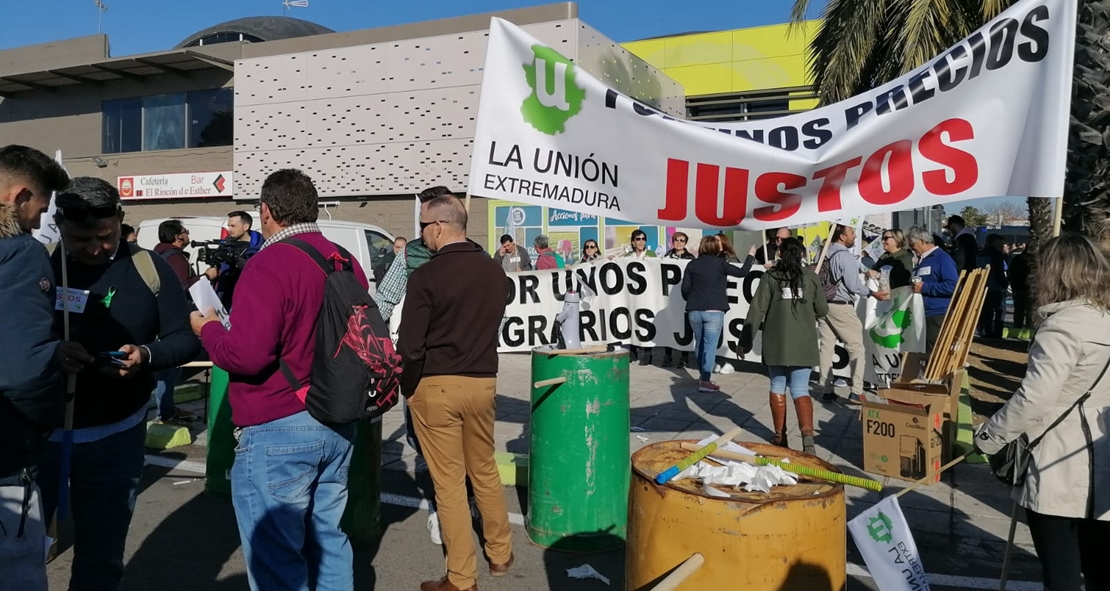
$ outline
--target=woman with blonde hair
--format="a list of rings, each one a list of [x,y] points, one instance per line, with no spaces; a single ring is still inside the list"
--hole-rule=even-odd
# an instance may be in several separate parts
[[[888,229],[881,234],[882,246],[884,251],[868,273],[870,277],[876,278],[880,277],[883,267],[888,268],[889,285],[887,290],[912,285],[913,255],[908,249],[904,233],[899,229]]]
[[[1072,233],[1047,240],[1039,251],[1034,292],[1040,324],[1030,348],[1026,375],[1014,395],[976,434],[975,447],[987,455],[997,454],[1009,443],[1025,437],[1033,448],[1023,484],[1014,490],[1013,499],[1024,508],[1034,546],[1042,566],[1044,587],[1053,591],[1078,591],[1084,577],[1087,589],[1110,589],[1110,496],[1110,376],[1106,375],[1110,354],[1110,263],[1089,238]]]

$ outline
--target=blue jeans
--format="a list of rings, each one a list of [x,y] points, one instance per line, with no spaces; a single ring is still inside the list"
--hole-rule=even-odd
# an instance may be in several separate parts
[[[174,396],[176,386],[180,379],[181,369],[176,367],[160,371],[156,375],[156,386],[153,394],[158,410],[158,417],[164,421],[173,418],[176,410]]]
[[[711,377],[719,341],[723,328],[725,312],[721,311],[689,311],[688,315],[696,346],[696,359],[701,381],[709,381]]]
[[[770,390],[772,394],[786,394],[788,379],[791,398],[795,400],[809,396],[809,379],[812,372],[812,367],[785,366],[767,366],[768,373],[770,378]]]
[[[144,464],[146,423],[141,421],[134,427],[97,441],[73,445],[70,468],[70,503],[74,534],[74,552],[70,585],[72,591],[98,591],[119,589],[124,571],[123,554]],[[47,442],[44,447],[36,480],[42,492],[44,517],[52,519],[58,503],[62,444]]]
[[[348,473],[353,449],[354,424],[335,429],[322,425],[303,410],[298,414],[241,430],[231,474],[232,498],[247,567],[250,587],[253,591],[335,591],[353,589],[353,554],[348,537],[339,527],[346,506]]]

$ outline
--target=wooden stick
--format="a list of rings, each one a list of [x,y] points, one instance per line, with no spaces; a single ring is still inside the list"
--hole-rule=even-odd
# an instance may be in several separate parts
[[[835,230],[836,224],[831,224],[829,234],[826,239],[820,255],[819,254],[817,265],[815,271],[816,273],[820,273],[822,267],[826,256],[832,241],[832,236]]]
[[[471,199],[471,194],[468,192],[465,197],[464,204],[465,209],[468,215],[469,215],[470,211]]]
[[[951,341],[946,347],[942,365],[937,368],[938,372],[936,379],[940,379],[954,371],[963,351],[968,349],[969,341],[975,330],[981,307],[982,296],[985,294],[986,276],[981,269],[976,269],[971,274],[967,285],[963,291],[962,307],[954,327],[954,332],[950,335]]]
[[[1011,515],[1011,519],[1006,548],[1004,554],[1000,582],[999,591],[1006,591],[1006,584],[1008,580],[1010,561],[1012,554],[1016,530],[1018,510],[1019,504],[1014,500]]]
[[[983,279],[974,305],[972,309],[971,318],[965,339],[966,345],[960,352],[952,371],[957,371],[965,365],[970,351],[970,347],[974,340],[975,332],[982,315],[982,310],[987,292],[989,277],[989,264],[983,271]]]
[[[706,446],[691,454],[666,470],[657,475],[655,479],[656,484],[662,485],[665,484],[676,476],[682,471],[704,458],[717,449],[718,446],[730,441],[739,435],[741,431],[741,427],[737,427],[727,432]]]
[[[534,383],[534,388],[538,389],[541,388],[566,383],[566,377],[556,377],[548,379],[539,381]]]
[[[704,563],[704,556],[699,553],[694,553],[654,587],[652,591],[673,591],[679,587],[682,583],[696,572]]]
[[[924,376],[928,380],[937,378],[931,377],[938,373],[937,368],[941,360],[940,351],[944,350],[943,344],[949,342],[949,336],[953,328],[954,322],[961,305],[963,289],[967,282],[966,271],[960,270],[957,285],[950,300],[942,323],[942,327],[936,342],[927,362]]]
[[[213,367],[213,363],[210,361],[195,361],[184,364],[178,367],[185,368],[209,368]]]
[[[928,484],[933,482],[935,477],[940,474],[966,459],[970,455],[975,452],[973,450],[967,452],[946,464],[935,472],[926,476],[926,477],[911,484],[911,485],[895,494],[896,498],[904,495],[923,484]]]

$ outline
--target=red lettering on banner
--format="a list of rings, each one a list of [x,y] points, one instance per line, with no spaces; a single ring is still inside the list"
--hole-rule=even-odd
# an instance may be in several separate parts
[[[720,166],[698,163],[697,168],[695,186],[695,213],[698,219],[707,224],[722,226],[738,225],[744,218],[746,209],[749,174],[749,170],[726,167],[723,196],[719,196]]]
[[[901,140],[883,147],[870,156],[864,165],[858,185],[860,196],[866,201],[874,205],[890,205],[898,203],[910,196],[914,187],[914,177],[912,161],[913,142],[909,140]],[[889,183],[889,190],[883,187],[884,176]]]
[[[860,165],[863,157],[858,157],[849,161],[818,171],[814,174],[813,180],[824,179],[818,194],[818,211],[822,212],[842,210],[841,189],[847,173],[850,169]]]
[[[931,161],[949,168],[953,171],[953,181],[947,181],[947,170],[930,170],[922,173],[922,180],[926,190],[935,195],[942,196],[954,195],[970,189],[978,181],[978,169],[976,159],[969,153],[944,143],[941,135],[947,132],[950,143],[974,138],[974,131],[970,123],[963,119],[949,119],[938,124],[922,137],[919,147],[922,156]]]
[[[665,193],[665,207],[657,212],[659,219],[669,221],[680,221],[685,220],[687,214],[689,162],[687,161],[670,158],[667,161],[667,171]]]
[[[756,198],[773,206],[757,208],[753,212],[753,216],[758,220],[767,222],[778,221],[791,217],[798,212],[801,207],[803,199],[801,195],[787,192],[787,191],[804,187],[807,183],[807,179],[799,175],[782,172],[770,172],[760,175],[757,179],[755,185]]]

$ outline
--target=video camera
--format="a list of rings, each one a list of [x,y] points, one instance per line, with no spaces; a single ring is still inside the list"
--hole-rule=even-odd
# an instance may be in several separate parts
[[[197,263],[204,263],[210,266],[218,266],[222,264],[227,264],[232,268],[240,268],[253,253],[246,252],[249,248],[249,243],[240,241],[211,240],[209,241],[191,241],[190,246],[197,251]]]

